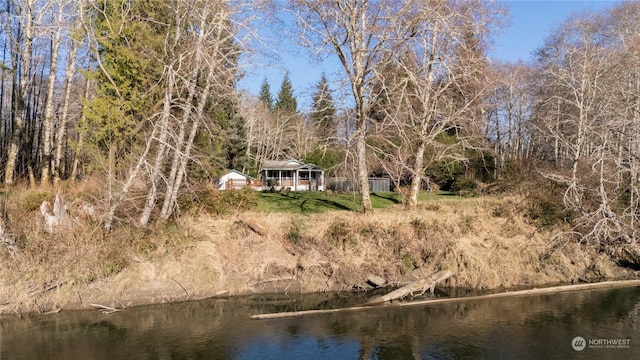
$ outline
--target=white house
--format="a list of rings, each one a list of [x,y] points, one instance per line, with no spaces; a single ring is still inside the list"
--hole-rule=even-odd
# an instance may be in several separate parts
[[[300,161],[296,160],[276,161],[268,160],[264,162],[262,170],[262,178],[267,188],[272,183],[275,189],[288,188],[293,191],[325,191],[324,176],[324,169],[312,164],[306,164]]]
[[[238,189],[249,186],[258,191],[268,189],[272,187],[278,190],[287,188],[292,191],[324,191],[326,188],[324,176],[324,169],[312,164],[306,164],[297,160],[276,161],[268,160],[264,162],[261,174],[261,180],[256,179],[237,170],[231,170],[222,176],[213,181],[219,190]]]

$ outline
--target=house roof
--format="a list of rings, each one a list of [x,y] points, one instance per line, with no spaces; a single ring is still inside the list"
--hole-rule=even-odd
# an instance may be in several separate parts
[[[233,169],[231,169],[226,173],[222,176],[229,174],[230,173],[235,173],[240,175],[244,177],[252,180],[256,180],[255,178],[241,172],[237,170]]]
[[[323,169],[313,164],[306,164],[300,161],[291,159],[291,160],[280,161],[278,160],[265,160],[263,164],[263,170],[296,170],[300,169],[319,170],[323,170]]]

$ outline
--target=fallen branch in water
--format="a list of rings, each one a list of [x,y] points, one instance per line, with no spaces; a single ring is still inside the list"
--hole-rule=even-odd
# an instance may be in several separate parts
[[[44,312],[41,314],[44,315],[56,314],[62,311],[61,310],[61,309],[57,304],[54,309]]]
[[[427,300],[408,302],[399,302],[392,305],[380,304],[372,306],[361,305],[352,307],[344,308],[321,310],[315,310],[261,314],[251,316],[251,319],[257,320],[320,314],[324,314],[348,311],[353,311],[384,307],[417,306],[422,306],[438,304],[444,304],[467,301],[474,301],[488,299],[505,297],[538,295],[577,291],[600,289],[607,289],[640,286],[640,280],[621,280],[619,281],[611,281],[596,283],[558,286],[545,288],[535,288],[527,290],[513,291],[484,295],[466,297],[433,299]]]
[[[415,292],[422,296],[428,289],[433,294],[435,286],[440,282],[444,281],[449,278],[453,273],[449,270],[443,270],[435,273],[425,279],[418,280],[378,298],[374,298],[363,305],[376,305],[402,298],[410,294],[410,295],[414,296]]]
[[[108,315],[113,313],[122,311],[121,309],[117,309],[112,307],[110,307],[103,305],[91,303],[90,306],[100,310],[103,314]]]

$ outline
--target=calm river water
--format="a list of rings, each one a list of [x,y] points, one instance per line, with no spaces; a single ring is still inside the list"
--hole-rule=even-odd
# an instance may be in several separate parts
[[[546,295],[466,301],[460,303],[397,308],[392,307],[281,319],[251,320],[250,314],[346,306],[362,302],[359,294],[324,294],[294,297],[280,296],[259,296],[135,308],[110,315],[103,315],[97,311],[63,312],[59,314],[20,319],[9,317],[1,319],[0,336],[0,360],[21,359],[302,359],[496,359],[640,359],[640,287],[611,290],[596,290]]]

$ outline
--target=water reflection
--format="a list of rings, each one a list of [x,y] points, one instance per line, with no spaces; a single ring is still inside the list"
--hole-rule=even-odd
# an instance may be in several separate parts
[[[290,359],[378,359],[573,358],[631,359],[640,353],[640,288],[630,288],[512,298],[503,298],[415,307],[393,307],[282,319],[250,320],[249,314],[346,306],[362,302],[360,294],[321,294],[300,297],[260,296],[228,300],[210,300],[190,303],[137,308],[106,316],[96,312],[70,312],[26,319],[4,318],[1,324],[0,359]],[[580,352],[573,350],[570,342],[576,335],[589,339],[631,339],[629,349],[586,349]]]

